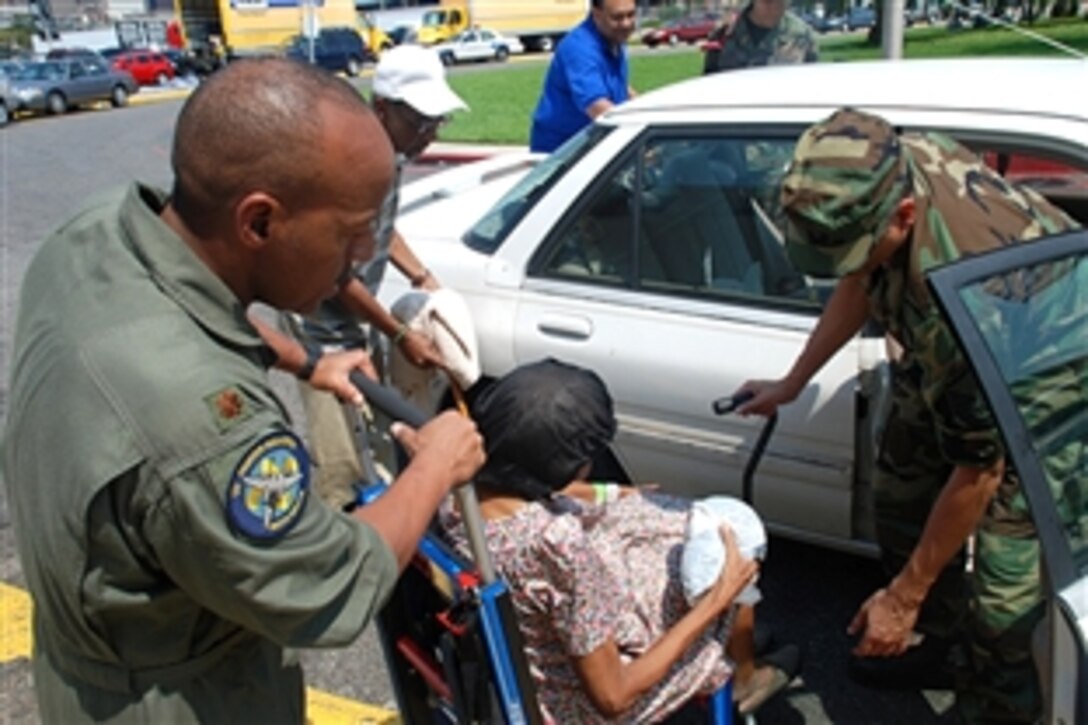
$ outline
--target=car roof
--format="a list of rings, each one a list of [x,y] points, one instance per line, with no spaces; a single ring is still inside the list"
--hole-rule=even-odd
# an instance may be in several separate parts
[[[1088,59],[959,59],[825,63],[757,68],[703,76],[641,95],[609,112],[602,120],[611,123],[643,123],[645,114],[656,115],[663,111],[752,108],[834,108],[851,105],[875,109],[929,109],[1060,116],[1088,120],[1088,105],[1079,89],[1088,88]]]

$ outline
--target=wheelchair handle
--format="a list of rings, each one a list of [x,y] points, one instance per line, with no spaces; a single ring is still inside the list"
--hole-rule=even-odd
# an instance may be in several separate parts
[[[486,543],[483,523],[475,490],[472,485],[461,485],[454,492],[460,510],[474,562],[484,583],[489,584],[496,580],[496,573]],[[416,429],[422,426],[429,420],[428,416],[407,400],[396,390],[376,382],[357,371],[352,371],[349,376],[350,381],[362,392],[370,405],[379,409],[391,418],[402,421]]]
[[[742,485],[742,498],[748,504],[753,505],[754,493],[754,476],[764,454],[770,438],[777,424],[778,416],[777,411],[767,417],[743,472]],[[728,396],[716,399],[712,404],[713,412],[718,416],[734,412],[738,407],[751,400],[756,394],[752,391],[743,391],[732,396]]]
[[[717,415],[724,415],[732,412],[737,408],[755,397],[754,391],[744,391],[731,396],[723,397],[713,401],[712,406],[713,412]]]

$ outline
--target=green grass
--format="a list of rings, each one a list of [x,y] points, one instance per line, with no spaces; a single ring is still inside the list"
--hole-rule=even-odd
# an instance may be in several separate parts
[[[471,112],[455,114],[453,121],[441,131],[441,141],[512,144],[527,144],[530,120],[542,87],[547,64],[545,60],[514,61],[501,70],[451,74],[450,83],[472,108]],[[907,58],[924,58],[982,56],[1060,56],[1062,52],[1042,42],[999,28],[951,31],[943,27],[919,27],[906,31],[904,53]],[[693,50],[679,53],[641,53],[630,56],[631,83],[639,93],[701,74],[702,54]],[[824,61],[840,62],[879,58],[881,49],[867,46],[862,35],[821,36],[821,56]],[[1088,54],[1088,20],[1068,19],[1036,23],[1030,29]]]
[[[455,113],[452,122],[441,131],[441,139],[447,141],[493,143],[527,144],[530,120],[542,88],[547,65],[546,59],[510,62],[509,67],[498,70],[450,74],[449,83],[472,109],[469,113]],[[697,51],[665,54],[641,54],[630,57],[631,78],[636,91],[643,92],[698,75],[702,69],[702,56]]]
[[[955,57],[1009,56],[1013,57],[1046,56],[1061,56],[1066,54],[1043,42],[1005,28],[992,27],[974,30],[951,31],[942,26],[913,28],[905,33],[904,56],[909,59]],[[1088,54],[1088,21],[1081,19],[1065,19],[1038,23],[1022,28],[1035,32]],[[849,61],[881,58],[881,49],[868,46],[861,34],[848,36],[821,37],[822,58],[831,61]]]

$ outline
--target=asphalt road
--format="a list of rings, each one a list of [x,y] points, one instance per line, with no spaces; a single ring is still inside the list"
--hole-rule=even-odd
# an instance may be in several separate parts
[[[180,102],[170,101],[124,109],[81,112],[57,118],[38,118],[17,122],[0,131],[0,357],[0,420],[6,415],[6,388],[11,362],[10,344],[20,283],[30,258],[45,233],[66,219],[90,195],[136,179],[159,185],[169,184],[170,138]],[[765,598],[758,615],[773,626],[777,640],[799,642],[807,653],[802,678],[785,696],[765,706],[761,720],[770,723],[940,723],[948,721],[949,693],[879,693],[855,686],[845,676],[845,658],[850,644],[844,630],[856,606],[882,581],[875,562],[776,539],[760,579]],[[304,660],[309,684],[322,690],[374,704],[393,706],[393,696],[373,633],[369,630],[350,650],[306,653]],[[37,721],[26,661],[0,665],[0,720],[9,724]],[[5,489],[0,486],[0,581],[21,586],[22,575],[14,550]],[[294,382],[278,375],[275,383],[292,405]],[[417,168],[409,171],[409,177],[433,171]]]

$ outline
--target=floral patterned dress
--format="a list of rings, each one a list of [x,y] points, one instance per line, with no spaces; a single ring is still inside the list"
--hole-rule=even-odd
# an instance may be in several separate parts
[[[486,521],[486,538],[498,572],[508,584],[526,647],[527,658],[545,721],[560,724],[610,722],[593,707],[573,667],[572,658],[587,655],[614,638],[624,662],[633,660],[648,650],[688,609],[679,580],[679,564],[691,502],[654,494],[634,494],[604,505],[581,504],[581,511],[556,514],[540,503],[530,503],[507,518]],[[697,695],[710,694],[726,681],[732,670],[724,652],[729,633],[729,620],[706,630],[663,679],[615,722],[657,722]],[[467,551],[463,530],[451,506],[443,510],[441,522],[459,549]]]

